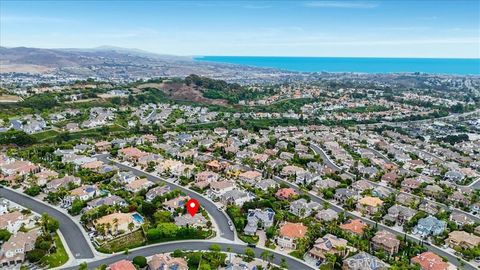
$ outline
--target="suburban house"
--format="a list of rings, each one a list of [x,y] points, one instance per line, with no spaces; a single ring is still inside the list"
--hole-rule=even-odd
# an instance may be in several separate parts
[[[88,202],[87,203],[86,209],[89,210],[100,206],[103,205],[113,206],[118,205],[122,207],[123,207],[128,205],[124,199],[116,195],[110,195],[112,196],[103,197],[92,200]]]
[[[182,208],[184,207],[186,203],[190,198],[189,196],[180,196],[164,202],[162,204],[165,208],[167,210],[172,213],[175,213],[178,208]]]
[[[109,265],[107,269],[110,270],[136,270],[136,268],[133,263],[125,259],[118,261]]]
[[[137,178],[137,176],[130,171],[119,171],[117,174],[119,182],[124,184],[128,184],[136,180]]]
[[[326,234],[326,235],[316,240],[313,248],[308,251],[308,255],[314,259],[318,261],[323,262],[326,258],[326,254],[334,254],[342,257],[346,255],[348,241],[342,238],[338,238],[337,236],[330,234]]]
[[[320,221],[324,221],[329,222],[338,219],[338,213],[333,210],[329,208],[328,209],[320,210],[315,216],[316,219]]]
[[[245,228],[244,229],[244,233],[248,235],[255,235],[256,231],[258,230],[258,226],[260,225],[265,229],[271,227],[273,224],[275,212],[272,209],[268,208],[263,210],[261,209],[250,209],[248,210],[247,219],[247,224]]]
[[[239,175],[239,179],[245,183],[253,186],[257,184],[256,183],[260,181],[262,177],[262,175],[260,172],[256,171],[247,171],[245,172],[244,172]]]
[[[351,233],[358,235],[363,235],[364,229],[368,226],[359,219],[352,219],[354,220],[350,220],[345,223],[340,225],[340,228]]]
[[[46,188],[49,191],[55,191],[59,189],[60,188],[64,188],[68,189],[69,185],[73,185],[76,186],[80,185],[81,181],[82,180],[78,177],[72,176],[67,176],[69,175],[62,177],[64,178],[55,179],[47,183]]]
[[[387,213],[384,217],[385,220],[393,223],[401,225],[410,220],[417,212],[417,211],[402,205],[393,205],[393,206],[389,208]]]
[[[143,222],[143,218],[137,213],[113,213],[108,215],[104,216],[93,221],[93,224],[97,230],[101,227],[104,227],[105,231],[110,234],[115,235],[119,233],[126,232],[130,231],[130,227],[133,231],[140,226]]]
[[[365,196],[365,197],[360,199],[357,203],[357,210],[362,213],[365,213],[371,215],[375,214],[380,209],[383,204],[382,200],[376,197]]]
[[[145,178],[140,178],[130,183],[125,186],[125,190],[135,193],[145,189],[146,190],[155,184],[153,182],[148,180]]]
[[[15,212],[5,213],[1,215],[0,216],[0,228],[8,230],[9,232],[13,234],[17,232],[22,226],[27,224],[30,222],[30,218],[19,211],[13,211]]]
[[[188,265],[186,260],[182,258],[177,258],[173,257],[168,254],[154,254],[148,262],[148,269],[151,270],[188,270]]]
[[[188,214],[184,215],[180,215],[175,217],[174,220],[175,225],[179,226],[180,227],[184,227],[186,226],[198,228],[203,228],[207,227],[207,219],[201,214],[197,214],[193,216],[189,215],[191,214]]]
[[[209,189],[207,192],[208,195],[213,198],[219,198],[224,194],[229,191],[234,190],[236,186],[234,181],[229,181],[225,180],[227,181],[221,181],[211,182],[210,185]]]
[[[275,193],[275,197],[278,199],[283,200],[287,200],[291,198],[293,196],[297,195],[297,194],[293,188],[281,188]]]
[[[428,215],[430,216],[420,219],[415,227],[414,228],[412,233],[417,234],[422,237],[427,237],[431,235],[436,236],[436,235],[440,235],[445,230],[447,225],[445,221],[440,220],[435,217],[431,215]]]
[[[202,189],[208,186],[211,182],[216,181],[218,180],[220,176],[217,173],[209,171],[202,171],[195,176],[195,186]]]
[[[167,185],[163,185],[165,186],[158,186],[151,189],[146,193],[146,201],[150,201],[149,202],[153,201],[156,197],[165,195],[171,191],[171,187]]]
[[[234,205],[241,206],[246,202],[253,200],[255,196],[249,192],[244,191],[242,190],[234,189],[229,191],[228,191],[221,195],[220,200],[223,204],[228,205],[232,204]]]
[[[320,206],[318,203],[314,202],[307,202],[307,200],[303,198],[300,199],[292,202],[290,204],[289,212],[299,217],[303,218],[309,216],[312,212],[317,210]]]
[[[422,270],[446,270],[450,268],[450,264],[447,262],[443,261],[443,258],[432,252],[428,251],[420,254],[412,258],[411,261],[412,264],[419,264]]]
[[[34,249],[36,240],[41,233],[41,230],[31,230],[27,232],[18,232],[10,237],[8,241],[2,244],[0,251],[0,266],[8,268],[13,265],[20,264],[24,262],[26,253]]]
[[[149,155],[149,153],[145,152],[134,147],[128,147],[126,148],[120,149],[118,152],[119,157],[123,160],[126,161],[133,162],[135,163],[139,161],[139,159],[145,156]]]
[[[479,244],[480,246],[480,237],[470,233],[468,233],[464,231],[454,231],[450,233],[449,232],[449,236],[446,241],[451,248],[459,247],[465,249],[473,248],[478,246]]]
[[[343,261],[342,270],[387,270],[390,266],[376,257],[367,253],[363,251],[359,253],[348,258]]]
[[[354,190],[346,188],[340,188],[335,190],[334,199],[335,200],[340,203],[345,203],[347,199],[352,198],[355,200],[358,198],[358,192]]]
[[[85,201],[89,200],[93,198],[97,195],[98,191],[98,189],[96,185],[83,185],[79,187],[72,190],[71,190],[69,195],[64,197],[63,202],[63,204],[68,206],[72,204],[75,199],[79,199]]]
[[[290,249],[295,249],[296,247],[296,243],[297,239],[299,239],[304,238],[308,228],[301,223],[296,223],[284,222],[280,227],[278,235],[276,238],[277,244],[282,247]]]
[[[371,243],[372,249],[377,250],[383,250],[389,254],[391,256],[396,253],[398,253],[400,242],[396,237],[395,235],[387,231],[383,230],[384,231],[378,231],[375,235],[371,240]]]

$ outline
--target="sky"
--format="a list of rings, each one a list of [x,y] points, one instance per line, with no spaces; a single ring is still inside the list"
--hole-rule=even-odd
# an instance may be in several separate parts
[[[139,49],[162,54],[185,55],[268,56],[385,57],[457,58],[480,58],[480,0],[394,1],[289,1],[285,0],[269,1],[110,1],[26,1],[0,0],[0,46],[10,47],[69,48],[91,48],[105,45]]]

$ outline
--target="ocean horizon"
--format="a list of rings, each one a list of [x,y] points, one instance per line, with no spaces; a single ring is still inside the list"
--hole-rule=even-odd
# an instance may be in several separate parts
[[[273,57],[251,56],[197,56],[193,60],[222,63],[235,64],[266,68],[272,68],[297,72],[322,72],[341,73],[345,72],[358,73],[413,73],[417,72],[421,73],[459,75],[480,75],[480,58],[391,58],[357,57]]]

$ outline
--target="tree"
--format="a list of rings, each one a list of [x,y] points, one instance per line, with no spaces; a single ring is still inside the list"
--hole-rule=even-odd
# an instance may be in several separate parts
[[[133,264],[137,265],[138,267],[143,268],[147,265],[147,259],[145,257],[141,256],[137,256],[133,258]]]
[[[132,222],[131,221],[128,225],[128,229],[130,232],[133,231],[134,227],[134,223]]]
[[[209,250],[217,252],[220,252],[221,250],[221,246],[217,244],[212,244],[211,246],[210,244]]]
[[[78,269],[81,270],[88,270],[88,266],[86,262],[84,262],[80,264]]]
[[[255,253],[254,253],[253,249],[249,248],[246,248],[244,252],[245,252],[245,255],[251,259],[253,259],[255,257]]]
[[[47,213],[43,213],[40,220],[41,225],[44,235],[55,232],[56,231],[59,229],[59,221],[52,217],[50,217]]]
[[[11,236],[11,233],[6,229],[0,229],[0,241],[4,242],[8,241]]]
[[[73,201],[70,210],[69,208],[69,213],[75,216],[76,215],[80,214],[80,213],[85,206],[86,206],[86,202],[78,198]]]
[[[286,269],[288,269],[288,265],[285,259],[286,258],[281,258],[281,260],[280,267]]]
[[[36,195],[40,194],[41,188],[37,185],[33,185],[24,190],[25,194],[26,194],[33,197],[34,196],[38,196]]]
[[[26,256],[29,261],[33,263],[36,262],[40,261],[46,254],[46,251],[44,250],[38,249],[34,249],[26,253]]]

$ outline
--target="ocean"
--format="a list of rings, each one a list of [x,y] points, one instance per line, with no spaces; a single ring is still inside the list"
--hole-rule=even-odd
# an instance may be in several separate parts
[[[345,72],[368,73],[410,73],[415,72],[437,74],[480,75],[480,59],[458,59],[436,58],[375,58],[353,57],[266,57],[234,56],[202,56],[193,58],[198,61],[205,61],[245,65],[259,67],[275,68],[289,71],[306,72]]]

